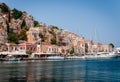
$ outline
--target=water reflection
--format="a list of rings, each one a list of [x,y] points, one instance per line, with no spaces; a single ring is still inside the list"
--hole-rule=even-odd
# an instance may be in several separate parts
[[[28,61],[24,61],[17,63],[19,62],[5,63],[1,63],[0,66],[0,82],[85,82],[89,81],[93,82],[100,81],[104,81],[104,80],[109,82],[110,81],[120,81],[119,77],[120,75],[120,70],[117,68],[120,67],[120,62],[117,61],[120,61],[120,60],[116,61],[118,62],[110,61],[105,60],[107,61],[91,60],[66,60],[62,61]],[[116,63],[119,64],[119,65],[116,65]]]

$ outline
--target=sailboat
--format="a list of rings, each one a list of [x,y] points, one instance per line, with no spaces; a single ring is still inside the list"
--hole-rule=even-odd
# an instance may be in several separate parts
[[[100,53],[101,50],[98,49],[99,45],[102,45],[100,43],[96,43],[95,45],[97,50],[93,51],[91,49],[91,53],[90,51],[89,55],[85,55],[85,58],[88,58],[86,59],[91,58],[107,58],[114,57],[108,53],[110,52],[103,52],[105,51],[101,52]],[[97,33],[95,28],[95,40],[96,38],[96,33]]]

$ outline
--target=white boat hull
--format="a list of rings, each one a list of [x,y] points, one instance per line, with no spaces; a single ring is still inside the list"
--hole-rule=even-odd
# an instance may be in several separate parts
[[[8,58],[4,60],[8,61],[20,61],[22,59],[20,58]]]
[[[64,58],[68,59],[84,59],[86,57],[82,56],[69,56]]]
[[[65,58],[61,56],[50,56],[48,57],[46,58],[48,59],[50,59],[53,60],[51,59],[56,60],[63,60]]]

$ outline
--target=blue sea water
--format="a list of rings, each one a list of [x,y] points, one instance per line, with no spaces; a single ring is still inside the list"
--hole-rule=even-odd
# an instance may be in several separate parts
[[[53,61],[43,60],[29,61],[11,62],[1,62],[0,65],[0,82],[120,82],[120,58],[111,58],[109,59],[97,59],[79,60],[65,60]]]

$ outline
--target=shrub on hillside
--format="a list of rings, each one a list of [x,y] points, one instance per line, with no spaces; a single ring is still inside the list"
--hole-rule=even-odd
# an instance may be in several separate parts
[[[17,34],[12,31],[14,30],[10,30],[10,33],[9,31],[7,39],[10,43],[11,42],[18,44],[18,39]]]
[[[19,33],[18,38],[20,40],[27,40],[27,36],[26,33],[28,31],[24,28],[23,27],[20,31],[20,35]]]
[[[51,40],[51,44],[57,44],[57,42],[55,38],[52,38]]]
[[[16,19],[20,18],[22,16],[22,12],[14,8],[12,11],[12,16]]]
[[[38,26],[39,24],[39,22],[35,20],[34,23],[34,27]]]
[[[9,8],[5,3],[1,3],[3,4],[0,4],[1,11],[4,13],[9,12]]]

